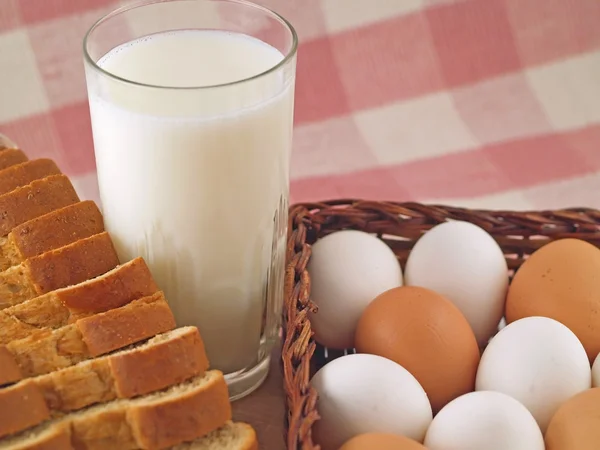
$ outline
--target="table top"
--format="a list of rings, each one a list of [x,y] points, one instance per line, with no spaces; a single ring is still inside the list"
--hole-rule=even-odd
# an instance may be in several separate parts
[[[256,429],[261,450],[285,450],[285,445],[283,435],[285,411],[285,403],[283,389],[283,379],[280,364],[280,351],[277,347],[272,356],[270,373],[262,386],[251,395],[233,403],[233,410],[234,420],[246,422],[252,425]]]

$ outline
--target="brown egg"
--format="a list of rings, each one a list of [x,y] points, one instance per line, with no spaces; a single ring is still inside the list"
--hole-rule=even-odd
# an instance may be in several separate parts
[[[380,433],[366,433],[354,437],[345,443],[339,450],[426,450],[426,447],[419,443],[406,437],[392,434]]]
[[[600,250],[588,243],[575,239],[563,239],[548,244],[533,253],[517,272],[509,288],[506,305],[506,319],[508,323],[530,316],[541,316],[554,319],[564,324],[576,334],[585,348],[590,361],[594,360],[600,351]]]
[[[479,348],[475,336],[466,319],[455,305],[444,297],[428,289],[411,286],[406,286],[388,290],[372,301],[363,313],[359,321],[355,337],[356,351],[382,356],[397,362],[411,373],[419,382],[429,397],[434,414],[456,397],[474,390],[476,373],[480,358]]]
[[[593,388],[576,395],[561,405],[550,421],[545,434],[546,450],[598,450],[600,446],[600,388]]]

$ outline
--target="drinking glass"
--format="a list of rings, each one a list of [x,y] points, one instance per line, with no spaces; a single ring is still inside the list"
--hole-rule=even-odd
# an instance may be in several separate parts
[[[111,234],[121,261],[143,256],[172,309],[178,326],[198,326],[212,367],[225,373],[232,401],[254,391],[268,375],[270,355],[278,339],[282,309],[293,114],[297,37],[293,27],[277,13],[243,0],[144,0],[113,11],[94,24],[84,40],[84,58],[101,204],[107,231]]]

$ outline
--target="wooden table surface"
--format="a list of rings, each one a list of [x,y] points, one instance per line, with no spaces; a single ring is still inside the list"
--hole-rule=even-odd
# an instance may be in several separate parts
[[[247,422],[253,426],[257,432],[259,442],[261,450],[285,450],[285,445],[283,435],[285,409],[282,376],[279,359],[280,355],[278,347],[272,356],[270,373],[262,386],[251,395],[233,403],[233,410],[234,420]]]

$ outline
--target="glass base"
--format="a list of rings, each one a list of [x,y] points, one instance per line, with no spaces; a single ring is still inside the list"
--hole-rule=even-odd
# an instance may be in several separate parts
[[[253,392],[261,386],[267,377],[269,372],[271,358],[270,355],[266,355],[263,359],[258,362],[254,367],[244,370],[225,375],[225,379],[227,383],[229,391],[229,397],[231,402],[244,398]]]

